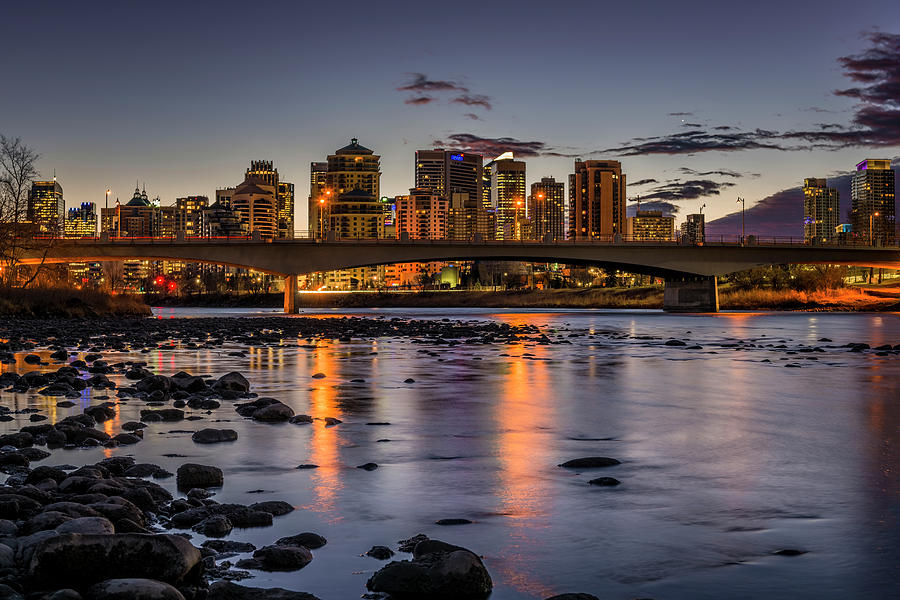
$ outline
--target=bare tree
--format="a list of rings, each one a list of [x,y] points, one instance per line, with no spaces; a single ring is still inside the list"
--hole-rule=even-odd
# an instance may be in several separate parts
[[[33,150],[24,144],[20,138],[9,138],[0,134],[0,260],[3,266],[2,281],[8,284],[15,283],[18,273],[18,266],[24,254],[35,247],[34,239],[38,231],[36,226],[27,221],[27,205],[30,186],[39,174],[36,166],[39,155]],[[35,280],[40,266],[25,283],[23,287]]]

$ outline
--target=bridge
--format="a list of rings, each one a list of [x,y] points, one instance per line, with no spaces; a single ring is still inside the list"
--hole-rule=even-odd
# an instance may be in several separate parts
[[[900,269],[900,247],[815,246],[773,241],[768,243],[750,238],[741,242],[709,242],[702,245],[686,245],[673,242],[573,241],[471,241],[388,239],[337,240],[305,239],[262,240],[258,238],[179,238],[92,238],[48,240],[44,247],[28,250],[22,259],[23,264],[109,261],[114,260],[161,260],[209,263],[256,270],[285,277],[285,313],[296,312],[297,275],[309,273],[405,262],[458,261],[489,260],[588,265],[656,276],[665,279],[664,310],[678,312],[714,312],[718,310],[717,276],[769,264],[831,264]]]

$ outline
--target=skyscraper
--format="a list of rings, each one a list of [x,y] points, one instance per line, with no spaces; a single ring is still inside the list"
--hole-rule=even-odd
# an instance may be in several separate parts
[[[526,165],[524,161],[515,160],[512,152],[506,152],[489,163],[486,168],[490,169],[491,179],[490,191],[491,195],[491,206],[495,209],[496,227],[496,240],[516,239],[517,222],[525,218],[527,208],[526,203]]]
[[[893,245],[895,241],[895,175],[891,167],[891,161],[887,159],[867,159],[858,163],[851,184],[851,217],[853,234],[858,241],[875,245]]]
[[[97,233],[97,216],[96,204],[92,202],[82,203],[79,208],[69,208],[65,222],[65,236],[73,238],[88,237],[96,237]]]
[[[625,194],[626,188],[625,177],[619,161],[575,160],[575,173],[569,175],[569,237],[576,239],[602,238],[611,240],[615,235],[625,233]]]
[[[840,221],[839,206],[839,193],[837,189],[827,187],[826,178],[806,178],[803,185],[804,203],[804,240],[808,243],[826,243],[834,240],[837,235],[836,229]]]
[[[188,197],[176,198],[176,217],[175,232],[182,232],[189,237],[201,236],[205,228],[203,222],[204,210],[210,205],[207,196],[186,196]]]
[[[460,241],[479,239],[483,240],[493,240],[495,231],[490,214],[483,204],[481,197],[462,192],[452,192],[450,200],[447,233],[448,239]]]
[[[275,236],[282,239],[293,238],[294,226],[294,184],[280,180],[279,174],[272,161],[253,160],[249,169],[245,173],[245,180],[252,178],[273,188],[277,202],[276,211],[277,231]]]
[[[681,238],[685,243],[692,244],[701,244],[705,242],[705,219],[702,213],[687,215],[684,223],[682,223],[680,228],[681,234]]]
[[[422,189],[429,189],[448,200],[453,192],[466,192],[472,197],[481,197],[483,189],[483,155],[435,149],[434,150],[418,150],[415,155],[415,175],[416,187]]]
[[[274,239],[278,234],[278,203],[274,187],[255,177],[248,176],[248,178],[234,190],[231,207],[251,234],[257,234],[264,239]]]
[[[545,177],[531,185],[531,193],[528,200],[528,216],[532,223],[534,239],[540,240],[549,235],[552,240],[562,240],[566,237],[565,224],[565,187],[563,182],[558,182],[552,177]]]
[[[374,155],[374,151],[359,144],[357,139],[353,138],[350,144],[337,150],[334,154],[327,157],[326,188],[331,191],[334,198],[355,190],[362,190],[377,199],[380,195],[380,156]]]
[[[310,237],[322,236],[322,214],[320,211],[320,200],[325,200],[322,197],[326,187],[326,179],[328,164],[327,162],[310,162],[310,190],[308,198],[308,224],[307,228],[310,233]]]
[[[61,235],[64,231],[65,209],[62,186],[55,179],[48,181],[34,181],[30,190],[27,207],[27,218],[29,222],[37,225],[42,233]]]

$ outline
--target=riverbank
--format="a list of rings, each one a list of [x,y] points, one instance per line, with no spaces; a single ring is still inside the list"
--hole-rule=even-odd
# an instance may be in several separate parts
[[[501,308],[581,308],[662,309],[664,289],[660,286],[625,288],[592,288],[549,290],[382,292],[341,292],[299,293],[297,300],[297,308],[443,308],[466,307]],[[867,286],[810,292],[765,289],[737,290],[723,284],[720,288],[720,308],[724,310],[871,311],[900,311],[900,287]],[[276,308],[282,306],[283,294],[236,295],[222,294],[179,297],[164,296],[148,297],[146,301],[155,306],[194,306]]]
[[[62,288],[36,288],[32,289],[4,288],[0,290],[0,316],[29,317],[45,318],[52,317],[79,318],[105,316],[151,316],[151,310],[141,297],[129,295],[111,295],[105,292]]]

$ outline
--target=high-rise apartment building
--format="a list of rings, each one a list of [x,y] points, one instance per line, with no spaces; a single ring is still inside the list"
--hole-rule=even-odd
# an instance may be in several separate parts
[[[55,179],[48,181],[34,181],[29,192],[27,207],[27,220],[31,223],[37,225],[42,233],[46,233],[59,235],[63,233],[66,214],[62,187]]]
[[[448,239],[460,241],[480,239],[485,241],[494,239],[495,228],[492,219],[492,214],[484,207],[481,197],[462,192],[455,192],[451,194],[448,212],[448,218],[447,235]]]
[[[527,209],[526,188],[526,165],[524,161],[515,160],[512,152],[507,152],[491,161],[486,168],[490,168],[491,180],[491,206],[495,209],[496,227],[496,239],[500,240],[517,238],[517,225],[525,217]]]
[[[278,236],[278,203],[275,187],[251,176],[247,179],[234,190],[231,207],[246,227],[250,234],[258,234],[261,239],[272,239]]]
[[[447,231],[449,208],[449,201],[437,192],[427,188],[411,188],[409,194],[395,197],[396,213],[396,229],[398,239],[405,234],[412,239],[425,239],[442,240],[447,239]]]
[[[195,237],[203,235],[204,227],[203,223],[204,211],[209,207],[209,199],[205,196],[186,196],[188,197],[176,198],[175,227],[176,232],[183,232],[186,237]]]
[[[575,173],[569,175],[569,237],[576,239],[590,239],[595,238],[612,239],[615,235],[625,233],[625,212],[626,190],[625,176],[618,161],[575,160]]]
[[[320,209],[320,204],[324,204],[325,199],[324,194],[326,187],[328,162],[312,162],[310,165],[310,190],[308,198],[308,224],[307,228],[311,237],[320,237],[323,235],[322,228],[323,228],[322,213]]]
[[[64,227],[66,237],[74,238],[89,237],[97,237],[98,217],[95,203],[92,202],[82,203],[79,208],[72,208],[68,209]]]
[[[839,194],[838,189],[827,187],[826,178],[806,178],[803,185],[804,203],[804,240],[808,243],[827,243],[835,240],[837,235],[836,229],[840,221]]]
[[[541,240],[548,236],[553,240],[562,240],[566,237],[565,224],[565,187],[563,182],[558,182],[552,177],[545,177],[531,185],[531,193],[528,200],[528,217],[531,223],[533,239]]]
[[[415,155],[415,175],[416,187],[422,189],[428,189],[448,200],[453,192],[462,192],[467,193],[472,197],[481,197],[483,190],[483,155],[438,149],[417,151]]]
[[[851,217],[853,234],[857,241],[874,245],[893,245],[896,239],[895,224],[895,175],[891,167],[891,161],[887,159],[867,159],[858,163],[851,184]]]
[[[326,217],[326,231],[340,239],[372,239],[385,237],[385,202],[364,190],[356,189],[342,194],[328,203]],[[374,266],[340,270],[329,273],[325,280],[328,287],[338,289],[354,289],[376,287],[383,283],[384,267]]]
[[[681,238],[684,243],[691,244],[703,244],[705,241],[705,216],[701,213],[691,214],[686,216],[686,220],[681,224],[680,228]]]
[[[630,241],[674,241],[674,225],[675,217],[663,215],[663,211],[644,211],[638,210],[635,216],[626,218],[626,238]]]
[[[294,184],[280,180],[279,174],[272,161],[260,160],[251,161],[251,166],[245,173],[245,181],[253,179],[273,188],[277,203],[276,210],[276,237],[282,239],[293,238],[294,230]]]
[[[333,199],[358,189],[376,198],[380,198],[380,156],[374,155],[374,151],[359,144],[357,139],[353,138],[350,144],[337,150],[334,154],[327,157],[327,170],[325,178],[326,191],[330,191]]]

